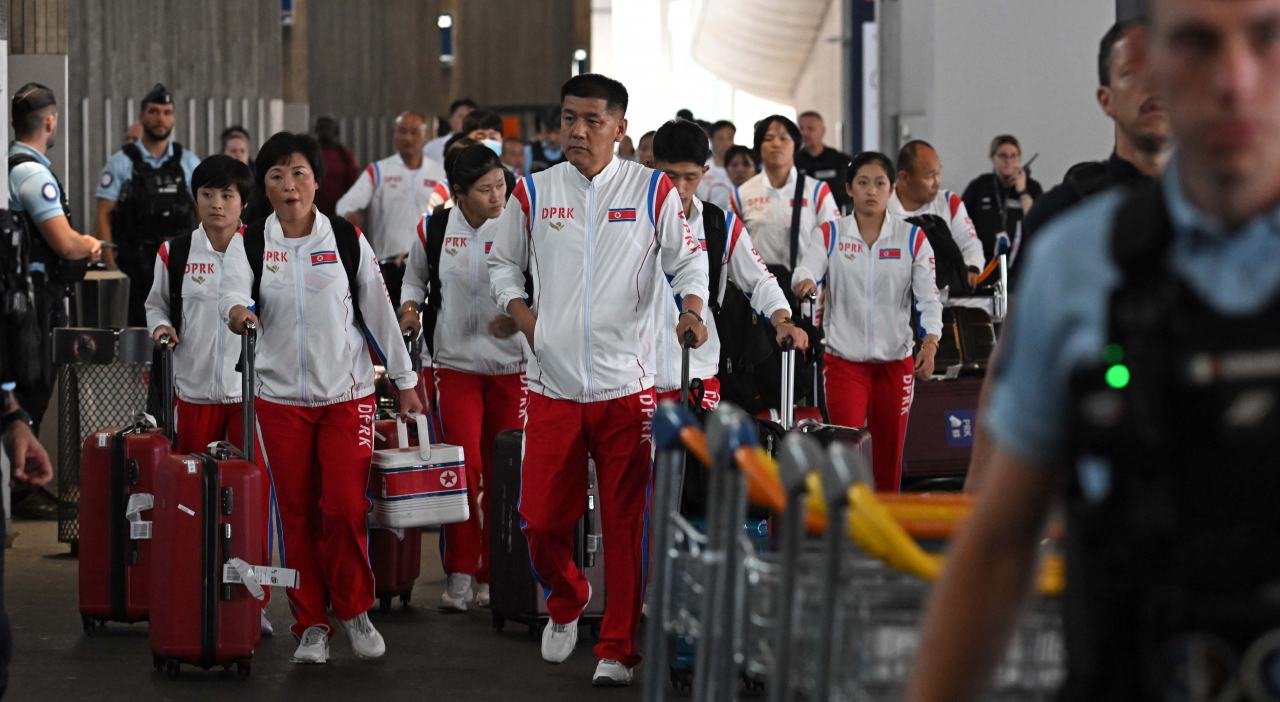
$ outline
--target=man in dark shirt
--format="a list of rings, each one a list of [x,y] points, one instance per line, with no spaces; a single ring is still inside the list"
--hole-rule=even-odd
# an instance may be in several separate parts
[[[1104,112],[1115,121],[1115,148],[1108,161],[1079,163],[1068,171],[1063,182],[1040,197],[1024,218],[1022,240],[1018,251],[1024,251],[1040,228],[1051,219],[1091,195],[1115,185],[1127,185],[1153,177],[1161,171],[1172,150],[1169,121],[1162,102],[1155,97],[1145,75],[1138,70],[1145,44],[1138,35],[1147,32],[1147,19],[1136,18],[1116,23],[1102,39],[1098,59],[1099,81],[1097,99]],[[1019,267],[1012,267],[1012,287],[1016,293]]]
[[[798,119],[804,147],[795,155],[795,166],[800,173],[826,182],[829,186],[838,208],[842,214],[849,211],[850,198],[845,189],[846,175],[852,159],[847,155],[834,149],[825,147],[823,140],[825,136],[825,125],[822,117],[817,111],[808,111],[801,114]]]

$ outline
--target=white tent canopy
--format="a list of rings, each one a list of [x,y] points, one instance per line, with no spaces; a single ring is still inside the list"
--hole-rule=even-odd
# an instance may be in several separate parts
[[[746,92],[789,105],[793,101],[796,85],[819,37],[831,0],[702,0],[695,8],[692,53],[694,60],[721,79]]]

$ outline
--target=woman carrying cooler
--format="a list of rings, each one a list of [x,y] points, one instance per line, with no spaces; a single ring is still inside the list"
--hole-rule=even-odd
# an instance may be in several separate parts
[[[375,602],[373,575],[368,562],[366,517],[371,505],[366,495],[373,444],[374,372],[367,343],[382,357],[407,413],[423,407],[414,388],[416,381],[374,253],[360,231],[344,220],[321,215],[312,203],[325,170],[319,145],[306,134],[277,133],[261,147],[256,161],[258,185],[271,203],[273,214],[235,235],[227,249],[219,292],[219,310],[233,332],[243,334],[248,320],[258,324],[256,395],[257,434],[262,450],[255,458],[272,480],[282,537],[281,564],[299,572],[300,588],[286,590],[296,621],[290,631],[301,640],[293,660],[300,663],[326,663],[331,629],[325,607],[330,606],[360,658],[378,658],[385,652],[385,643],[366,615]]]
[[[475,599],[481,607],[489,605],[488,562],[489,523],[484,518],[494,440],[500,431],[523,428],[527,388],[524,374],[528,348],[513,319],[494,304],[489,292],[488,257],[497,221],[507,201],[506,171],[498,155],[484,144],[476,143],[449,154],[447,171],[456,207],[423,217],[418,226],[418,244],[410,250],[402,294],[401,328],[422,332],[419,309],[425,298],[429,316],[435,306],[435,323],[424,349],[423,365],[433,367],[435,391],[445,442],[464,447],[470,520],[442,527],[442,555],[449,583],[438,604],[444,610],[465,611],[473,597],[472,576],[477,584]],[[438,291],[431,282],[434,277],[428,270],[428,247],[439,241]]]
[[[877,491],[899,490],[903,445],[915,379],[925,380],[932,375],[941,327],[941,306],[935,286],[932,249],[921,229],[886,214],[896,172],[889,158],[880,153],[864,152],[853,159],[846,188],[853,200],[854,214],[817,227],[794,274],[794,292],[800,297],[817,291],[818,284],[825,284],[824,330],[826,334],[825,379],[829,418],[834,425],[868,428],[872,436],[873,470]],[[914,302],[919,312],[920,323],[926,334],[914,360],[911,309]]]

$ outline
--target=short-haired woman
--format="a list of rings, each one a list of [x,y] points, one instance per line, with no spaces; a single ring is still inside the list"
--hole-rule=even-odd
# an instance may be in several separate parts
[[[418,226],[419,243],[410,250],[404,285],[400,327],[422,333],[419,311],[424,300],[436,308],[426,310],[435,321],[423,354],[423,366],[433,368],[435,404],[439,411],[445,442],[463,447],[466,469],[470,520],[442,527],[442,556],[449,583],[438,604],[442,610],[465,611],[473,598],[480,607],[489,605],[488,550],[489,525],[484,518],[494,440],[500,431],[522,428],[527,394],[524,372],[529,350],[513,319],[492,302],[487,260],[497,223],[507,201],[507,172],[498,156],[483,143],[473,143],[458,151],[448,151],[449,179],[455,207],[424,216]],[[431,233],[443,227],[440,245],[454,253],[442,256],[437,250],[439,290],[430,290],[433,275],[428,271],[428,246],[434,243]]]
[[[1036,199],[1044,193],[1041,186],[1022,166],[1022,151],[1018,139],[1012,135],[997,135],[990,144],[989,155],[993,168],[991,172],[979,175],[968,184],[962,198],[984,249],[984,259],[989,261],[1000,253],[1011,250],[1020,233],[1019,224]],[[1000,244],[1002,237],[1005,241],[1002,249]]]
[[[799,297],[816,291],[819,284],[826,284],[823,330],[826,334],[825,379],[829,418],[834,425],[868,428],[872,436],[873,470],[877,491],[897,491],[900,485],[902,452],[915,379],[930,378],[942,325],[941,308],[934,277],[933,251],[922,229],[886,214],[896,172],[886,155],[866,151],[853,158],[846,187],[855,208],[851,215],[819,226],[794,273],[794,290]],[[925,335],[919,354],[913,359],[914,336],[911,324],[911,308],[914,300]]]
[[[350,222],[318,213],[313,201],[325,168],[318,143],[306,134],[277,133],[260,148],[257,161],[257,183],[272,204],[272,214],[233,239],[226,254],[218,305],[231,330],[241,335],[248,320],[257,323],[261,337],[257,361],[256,410],[261,451],[255,457],[272,481],[278,520],[284,537],[280,557],[285,566],[299,571],[300,587],[286,591],[296,620],[290,631],[301,640],[293,660],[304,663],[326,663],[331,629],[325,607],[330,605],[360,658],[378,658],[386,651],[384,641],[366,616],[375,599],[373,575],[368,562],[366,516],[371,505],[366,495],[372,451],[374,372],[368,346],[382,356],[405,412],[423,409],[414,387],[417,381],[373,252],[366,238]],[[262,260],[251,262],[245,251],[254,251]],[[349,264],[355,268],[354,280],[345,271]]]

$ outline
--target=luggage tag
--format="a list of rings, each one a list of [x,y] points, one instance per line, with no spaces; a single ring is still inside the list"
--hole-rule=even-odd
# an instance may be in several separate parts
[[[130,523],[130,538],[137,540],[152,539],[152,521],[141,521],[140,512],[154,508],[154,498],[152,494],[144,493],[135,493],[130,495],[126,510],[126,517]]]
[[[264,585],[291,588],[299,587],[299,578],[297,570],[293,569],[258,566],[253,566],[238,558],[233,558],[224,564],[223,571],[223,583],[232,584],[244,584],[256,600],[263,600],[265,596]]]
[[[419,455],[422,461],[429,461],[431,456],[431,444],[428,420],[425,415],[418,413],[408,413],[409,417],[415,420],[418,429],[419,447]],[[397,418],[396,422],[398,442],[398,447],[402,449],[409,447],[408,434],[406,424]]]

